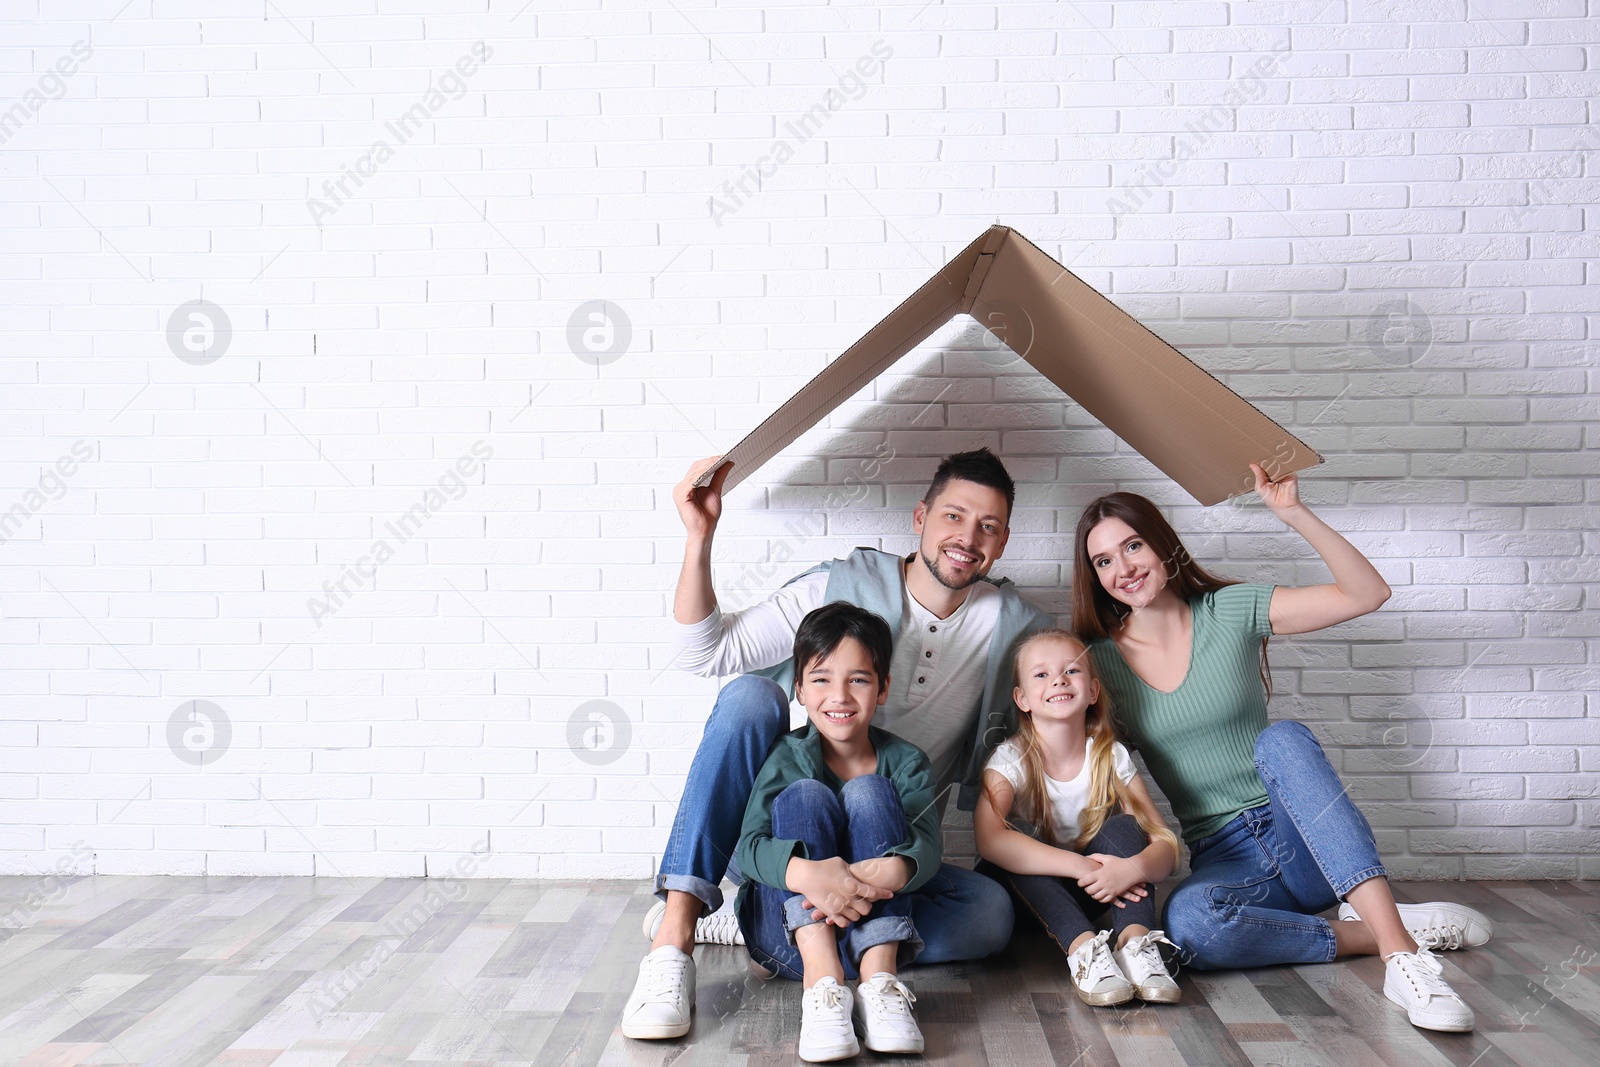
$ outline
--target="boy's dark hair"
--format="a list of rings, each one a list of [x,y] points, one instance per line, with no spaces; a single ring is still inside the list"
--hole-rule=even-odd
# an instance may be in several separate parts
[[[1015,500],[1015,484],[1002,462],[986,446],[976,450],[953,454],[943,458],[922,501],[931,507],[947,483],[953,479],[960,479],[997,490],[1005,496],[1007,508],[1007,522]]]
[[[877,676],[881,692],[888,679],[893,647],[893,637],[888,623],[877,614],[844,601],[834,601],[811,611],[803,619],[797,629],[793,648],[795,679],[797,686],[805,672],[816,659],[829,657],[846,637],[854,638],[865,647]]]

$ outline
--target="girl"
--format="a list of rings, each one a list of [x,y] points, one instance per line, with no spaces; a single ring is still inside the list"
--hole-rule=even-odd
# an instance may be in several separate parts
[[[1093,1006],[1121,1004],[1136,995],[1147,1001],[1177,1003],[1181,992],[1168,972],[1157,945],[1170,942],[1156,929],[1151,885],[1170,875],[1177,860],[1176,838],[1163,823],[1124,746],[1116,740],[1111,711],[1082,642],[1067,631],[1052,628],[1024,637],[1014,652],[1014,700],[1021,713],[1018,733],[997,748],[984,769],[984,788],[973,817],[983,872],[1008,884],[1069,956],[1072,980],[1082,1001]],[[1114,902],[1111,931],[1096,932],[1090,919],[1099,919]]]
[[[1166,924],[1188,964],[1205,969],[1319,962],[1350,954],[1381,954],[1386,963],[1385,993],[1419,1028],[1471,1031],[1474,1014],[1441,977],[1442,966],[1429,949],[1483,944],[1491,934],[1489,919],[1473,909],[1449,903],[1396,906],[1371,831],[1309,729],[1294,721],[1268,723],[1267,636],[1310,632],[1368,613],[1387,600],[1390,590],[1368,559],[1299,502],[1295,474],[1270,482],[1260,464],[1251,464],[1256,492],[1274,514],[1306,539],[1330,569],[1334,584],[1297,588],[1231,582],[1214,576],[1192,559],[1154,503],[1133,493],[1111,493],[1089,504],[1076,529],[1072,623],[1086,637],[1128,736],[1170,802],[1191,851],[1192,873],[1167,900]],[[1332,924],[1316,915],[1342,901]]]

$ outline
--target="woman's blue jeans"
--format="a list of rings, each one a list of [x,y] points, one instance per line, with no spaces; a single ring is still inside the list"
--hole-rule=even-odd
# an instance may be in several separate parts
[[[1386,876],[1369,824],[1349,796],[1312,732],[1297,721],[1271,723],[1255,742],[1254,762],[1269,795],[1269,803],[1243,812],[1218,831],[1191,844],[1191,874],[1172,892],[1165,909],[1165,933],[1179,948],[1179,961],[1197,969],[1221,969],[1330,961],[1336,954],[1336,939],[1328,921],[1318,916],[1368,879]]]
[[[820,860],[840,857],[850,864],[880,857],[906,840],[906,822],[901,801],[890,779],[872,773],[848,780],[838,795],[820,780],[804,779],[793,782],[773,800],[772,831],[774,838],[804,842],[807,859]],[[801,894],[757,883],[745,897],[740,921],[751,957],[784,977],[800,980],[805,968],[795,941],[795,931],[816,923]],[[881,944],[898,942],[897,966],[904,966],[916,958],[923,946],[911,919],[911,894],[898,894],[875,903],[864,918],[848,925],[838,934],[838,949],[847,977],[856,977],[860,961],[866,950]]]
[[[783,689],[769,679],[746,674],[729,682],[719,693],[691,766],[655,884],[657,895],[664,899],[667,889],[692,893],[714,912],[724,900],[718,884],[725,874],[736,883],[744,879],[731,860],[740,836],[744,811],[757,775],[776,739],[789,729],[789,700]],[[911,921],[925,945],[918,962],[929,963],[984,958],[1003,950],[1010,940],[1014,918],[1011,900],[1004,887],[976,872],[944,863],[934,877],[908,897],[912,905]]]

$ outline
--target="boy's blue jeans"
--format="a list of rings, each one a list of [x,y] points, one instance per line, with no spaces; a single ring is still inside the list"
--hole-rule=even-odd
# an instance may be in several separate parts
[[[747,674],[731,681],[720,691],[690,769],[655,885],[658,897],[673,889],[694,894],[710,911],[721,907],[723,897],[718,885],[725,873],[734,881],[743,881],[732,860],[741,832],[744,811],[756,777],[776,739],[788,730],[790,701],[782,689],[769,679]],[[911,920],[924,946],[918,962],[929,963],[983,958],[1005,949],[1013,927],[1013,908],[1007,891],[992,879],[960,867],[944,863],[932,879],[908,897],[912,903]]]
[[[873,773],[849,780],[838,795],[820,781],[804,779],[792,783],[775,798],[772,811],[773,837],[803,841],[808,859],[819,860],[840,857],[850,864],[879,857],[906,839],[906,822],[898,793],[888,778]],[[756,883],[744,899],[740,921],[751,957],[784,977],[801,980],[804,967],[794,933],[804,926],[817,924],[800,893]],[[913,894],[898,894],[874,904],[866,916],[838,933],[838,949],[847,977],[857,977],[860,960],[869,948],[898,941],[897,966],[904,966],[917,957],[923,946],[910,917]]]
[[[1263,730],[1255,743],[1254,762],[1269,794],[1269,803],[1240,813],[1223,828],[1191,845],[1191,874],[1172,892],[1165,909],[1165,932],[1180,949],[1180,962],[1202,970],[1330,961],[1337,953],[1331,924],[1314,913],[1327,910],[1363,881],[1386,875],[1369,824],[1349,796],[1311,731],[1299,722],[1280,721]]]

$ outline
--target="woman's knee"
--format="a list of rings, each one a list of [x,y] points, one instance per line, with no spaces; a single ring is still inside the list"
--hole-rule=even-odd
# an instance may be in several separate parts
[[[1209,884],[1180,884],[1168,898],[1162,918],[1163,929],[1169,939],[1178,947],[1180,964],[1199,970],[1221,969],[1237,966],[1242,957],[1232,949],[1235,942],[1245,934],[1238,920],[1239,908],[1219,905],[1213,901]]]
[[[1310,751],[1324,756],[1320,744],[1310,729],[1300,722],[1292,720],[1282,720],[1268,725],[1257,737],[1254,747],[1254,762],[1258,768],[1265,764],[1278,764],[1302,758]]]

